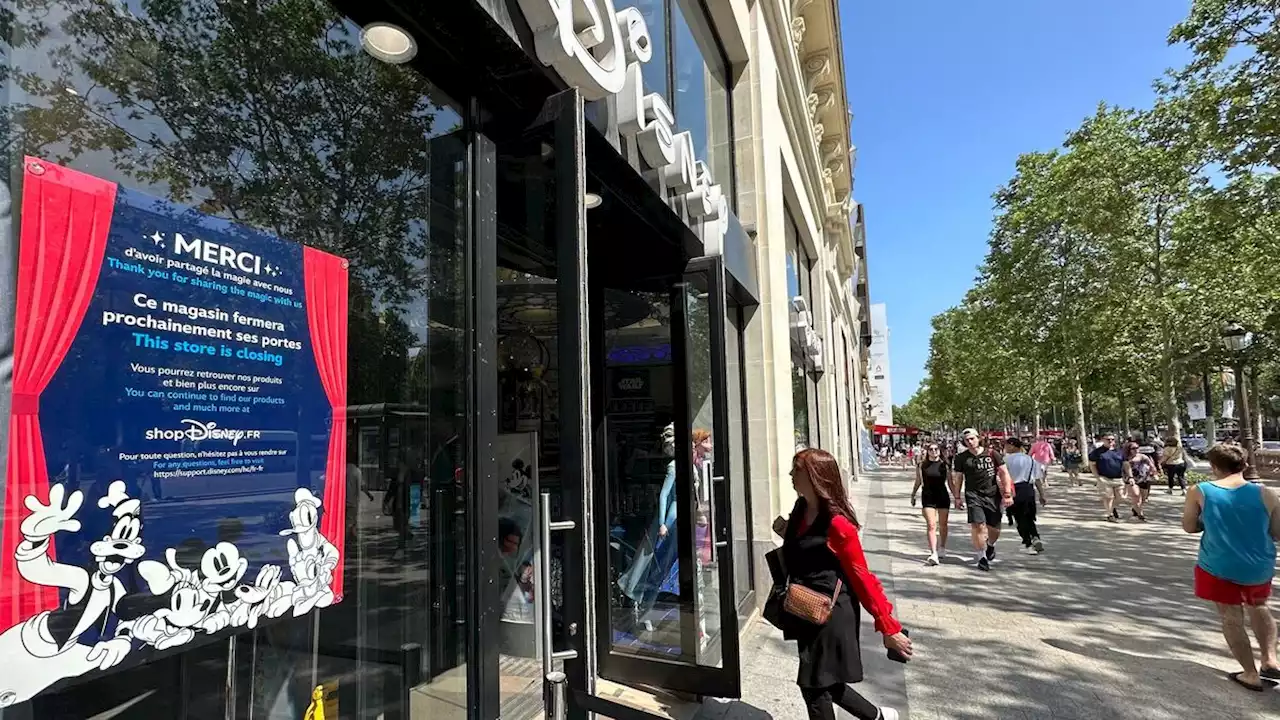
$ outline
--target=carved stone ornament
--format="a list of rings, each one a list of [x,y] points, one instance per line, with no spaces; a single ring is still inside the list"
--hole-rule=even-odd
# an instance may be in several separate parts
[[[817,89],[814,94],[817,96],[817,111],[820,112],[834,107],[836,103],[837,91],[835,85],[826,85]]]
[[[815,0],[793,0],[791,11],[793,17],[799,17],[801,14]]]
[[[810,54],[804,59],[803,70],[805,76],[806,86],[811,92],[820,85],[830,80],[832,69],[831,53],[828,49]]]
[[[798,51],[801,48],[806,28],[804,17],[794,17],[791,22],[791,32],[793,44]]]
[[[842,156],[843,144],[839,137],[833,136],[822,138],[818,148],[824,165],[829,165],[842,161]]]

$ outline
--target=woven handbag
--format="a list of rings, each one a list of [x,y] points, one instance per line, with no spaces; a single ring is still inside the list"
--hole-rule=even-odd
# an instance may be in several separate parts
[[[832,596],[828,596],[815,590],[793,582],[786,586],[783,608],[788,614],[806,621],[815,625],[825,625],[829,619],[842,587],[842,581],[838,579]]]

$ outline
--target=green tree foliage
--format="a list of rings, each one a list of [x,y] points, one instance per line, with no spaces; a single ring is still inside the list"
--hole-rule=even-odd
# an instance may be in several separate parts
[[[466,153],[458,116],[438,101],[436,90],[420,74],[375,60],[360,49],[359,30],[323,0],[273,0],[269,2],[66,0],[13,0],[0,9],[0,77],[9,89],[3,108],[3,160],[12,168],[24,153],[77,167],[209,215],[332,252],[350,260],[350,403],[395,402],[442,405],[444,418],[455,412],[449,392],[460,386],[458,361],[464,280],[459,259],[461,231],[459,165]],[[430,300],[430,325],[412,320]]]
[[[997,190],[989,247],[974,287],[959,306],[935,317],[927,381],[929,406],[935,417],[997,419],[1013,414],[1038,416],[1045,404],[1072,406],[1076,427],[1086,428],[1086,404],[1104,421],[1127,426],[1138,400],[1145,400],[1173,433],[1181,431],[1182,395],[1202,373],[1236,360],[1221,348],[1220,330],[1228,321],[1244,324],[1258,339],[1247,360],[1259,367],[1260,386],[1270,387],[1280,321],[1280,189],[1274,170],[1280,157],[1280,1],[1196,0],[1186,21],[1171,31],[1170,42],[1187,43],[1194,55],[1188,66],[1155,83],[1160,95],[1151,108],[1139,110],[1101,105],[1054,150],[1021,155],[1012,179]],[[1001,327],[996,348],[975,348],[967,338],[977,327]]]

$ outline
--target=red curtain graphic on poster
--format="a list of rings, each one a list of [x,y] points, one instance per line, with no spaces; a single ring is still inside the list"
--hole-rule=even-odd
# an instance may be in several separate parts
[[[303,256],[307,317],[317,369],[333,412],[327,453],[323,505],[325,512],[321,520],[320,533],[336,547],[339,558],[345,558],[345,512],[346,440],[345,433],[347,372],[347,322],[348,302],[347,285],[348,261],[304,245]],[[343,562],[339,562],[334,571],[331,588],[337,601],[343,594]]]
[[[58,589],[19,581],[14,551],[22,538],[20,527],[25,499],[29,494],[47,502],[49,489],[44,447],[39,420],[39,397],[66,356],[91,301],[104,256],[116,193],[116,184],[29,157],[24,162],[15,325],[12,398],[3,526],[0,537],[0,627],[6,628],[58,604]]]

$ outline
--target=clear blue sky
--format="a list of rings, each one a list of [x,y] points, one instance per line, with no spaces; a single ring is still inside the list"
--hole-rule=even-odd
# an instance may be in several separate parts
[[[975,0],[967,3],[950,0],[840,0],[845,67],[857,155],[855,198],[865,204],[871,301],[887,303],[893,403],[904,404],[923,379],[932,316],[957,303],[970,286],[985,252],[992,213],[991,193],[1010,178],[1019,153],[1054,148],[1100,101],[1127,106],[1148,106],[1154,96],[1150,83],[1167,68],[1185,63],[1185,48],[1166,46],[1167,31],[1185,16],[1191,0]]]

